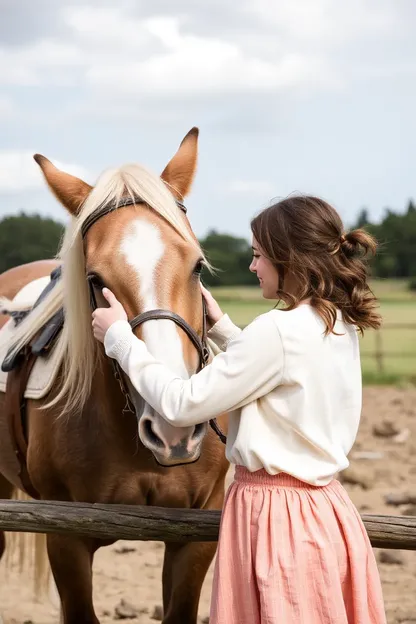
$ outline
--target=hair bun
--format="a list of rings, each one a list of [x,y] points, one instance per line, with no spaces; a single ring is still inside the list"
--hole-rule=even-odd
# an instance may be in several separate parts
[[[348,257],[372,255],[374,255],[376,248],[376,244],[373,238],[363,229],[355,229],[342,235],[340,241],[342,252]]]

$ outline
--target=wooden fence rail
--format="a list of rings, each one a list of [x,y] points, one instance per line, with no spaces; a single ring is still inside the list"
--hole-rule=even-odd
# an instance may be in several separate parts
[[[363,351],[361,353],[361,357],[368,358],[374,358],[376,361],[377,370],[379,374],[383,374],[385,371],[385,358],[391,357],[408,358],[414,358],[416,361],[416,352],[404,352],[400,351],[396,352],[384,350],[383,339],[383,331],[388,330],[416,330],[416,324],[406,323],[384,323],[381,328],[375,332],[375,352]]]
[[[200,541],[217,541],[221,511],[214,511],[179,509],[126,505],[76,503],[49,501],[26,501],[0,500],[0,530],[19,532],[48,533],[84,536],[110,540],[131,540],[181,542]],[[362,518],[373,547],[395,549],[416,550],[416,516],[385,516],[364,514]]]

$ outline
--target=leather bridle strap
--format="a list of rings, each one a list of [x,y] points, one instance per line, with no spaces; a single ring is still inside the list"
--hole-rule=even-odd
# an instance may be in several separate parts
[[[128,322],[133,330],[147,321],[164,319],[173,321],[177,325],[185,332],[198,352],[199,358],[199,371],[208,363],[209,353],[207,345],[207,327],[206,320],[207,314],[205,301],[202,297],[203,312],[202,340],[197,333],[184,319],[174,312],[169,310],[159,309],[149,310],[138,315]],[[111,202],[100,206],[89,215],[83,224],[81,230],[82,237],[84,238],[89,229],[102,217],[119,208],[144,202],[140,197],[126,197],[117,202]],[[116,361],[112,360],[114,374],[126,399],[126,409],[134,413],[134,409],[120,369]],[[215,419],[210,419],[209,424],[222,442],[226,445],[226,437],[219,427]],[[97,304],[93,284],[91,280],[87,278],[90,292],[90,303],[93,310],[97,309]],[[186,208],[181,202],[176,201],[179,208],[186,214]]]
[[[86,218],[81,228],[82,239],[84,238],[89,229],[93,225],[102,217],[122,207],[145,203],[142,198],[131,196],[122,198],[117,202],[115,201],[100,205]],[[186,214],[187,210],[185,206],[182,202],[175,200],[178,207]]]
[[[198,352],[200,359],[200,370],[207,362],[209,355],[208,349],[204,343],[195,331],[184,319],[174,312],[162,309],[156,309],[147,311],[136,316],[129,322],[133,330],[147,321],[164,319],[173,321],[177,325],[185,332]],[[204,321],[205,319],[205,309],[204,311]]]

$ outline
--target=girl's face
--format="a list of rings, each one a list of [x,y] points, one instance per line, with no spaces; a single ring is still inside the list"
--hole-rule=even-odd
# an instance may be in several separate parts
[[[257,275],[263,295],[264,299],[277,299],[277,293],[279,285],[279,277],[276,269],[268,258],[264,256],[260,247],[257,242],[253,237],[252,243],[253,257],[252,261],[249,267],[249,270]]]

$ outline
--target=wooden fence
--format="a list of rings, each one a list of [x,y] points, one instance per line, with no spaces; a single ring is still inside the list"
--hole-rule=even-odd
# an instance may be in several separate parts
[[[126,505],[77,503],[48,501],[26,501],[0,500],[0,530],[19,532],[50,533],[91,537],[102,539],[180,542],[199,541],[197,542],[217,541],[221,511],[179,509]],[[362,518],[373,547],[395,549],[416,550],[416,516],[399,516],[369,515],[363,514]]]
[[[416,330],[416,323],[383,323],[382,328],[374,332],[375,336],[375,350],[372,352],[363,350],[361,353],[361,357],[368,358],[368,357],[376,359],[377,372],[381,374],[386,373],[385,358],[393,357],[402,358],[414,358],[416,362],[416,351],[396,351],[398,352],[385,351],[383,347],[383,332],[386,330]],[[415,366],[415,373],[416,371],[416,364]],[[416,335],[415,337],[415,343],[416,341]]]

